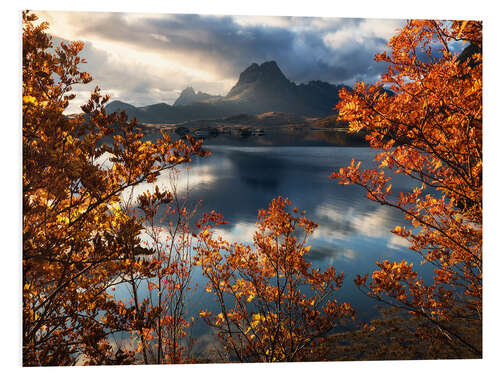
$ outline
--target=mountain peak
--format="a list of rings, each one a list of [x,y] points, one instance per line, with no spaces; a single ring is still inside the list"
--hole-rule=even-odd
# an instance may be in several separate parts
[[[217,96],[210,95],[202,92],[201,91],[195,92],[195,91],[192,86],[187,86],[181,93],[177,100],[175,101],[174,106],[191,104],[196,102],[200,102],[214,98],[217,98]]]
[[[267,61],[262,63],[260,67],[261,69],[261,70],[281,72],[281,71],[276,62],[277,61],[272,60],[271,61]]]
[[[234,97],[240,94],[251,86],[271,86],[275,87],[282,86],[289,86],[291,83],[282,72],[275,61],[267,61],[259,65],[257,63],[253,63],[242,72],[237,83],[230,91],[226,97]]]
[[[195,91],[194,91],[193,87],[190,86],[186,87],[181,93],[181,97],[182,95],[189,96],[195,95]]]
[[[288,81],[280,69],[275,61],[266,61],[259,66],[257,63],[253,63],[246,69],[240,74],[239,82],[244,83],[248,83],[253,82],[257,80],[268,79],[284,79]]]
[[[276,61],[267,61],[260,64],[252,63],[241,73],[237,83],[226,96],[216,96],[197,91],[191,86],[184,88],[173,106],[164,104],[141,107],[136,107],[119,102],[112,102],[105,107],[113,110],[124,109],[132,117],[137,117],[141,122],[160,123],[180,122],[194,120],[222,118],[239,114],[251,115],[264,114],[267,124],[276,117],[283,118],[285,114],[276,114],[280,112],[291,115],[314,117],[323,117],[332,115],[339,100],[338,91],[341,86],[333,85],[327,82],[315,81],[298,85],[288,80],[279,67]]]

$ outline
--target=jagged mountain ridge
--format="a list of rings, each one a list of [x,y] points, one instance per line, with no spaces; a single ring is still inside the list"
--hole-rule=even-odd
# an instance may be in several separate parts
[[[162,103],[141,107],[136,107],[120,101],[113,101],[105,108],[109,111],[125,110],[130,117],[136,117],[140,122],[155,123],[175,123],[192,120],[221,118],[244,113],[249,114],[257,114],[267,112],[282,112],[300,116],[323,117],[335,114],[334,108],[338,101],[338,90],[345,85],[336,85],[321,81],[312,81],[306,84],[296,84],[288,79],[283,73],[275,61],[268,61],[260,65],[253,63],[241,73],[237,82],[231,89],[225,97],[215,96],[200,92],[195,92],[192,87],[186,88],[173,105]]]
[[[221,99],[223,96],[216,96],[201,92],[202,91],[195,92],[193,88],[190,86],[183,90],[177,100],[175,101],[174,106],[187,105],[198,102],[203,102],[209,100],[214,100]]]

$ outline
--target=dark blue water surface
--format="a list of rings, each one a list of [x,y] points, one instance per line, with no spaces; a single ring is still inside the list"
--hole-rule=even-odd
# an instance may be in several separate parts
[[[306,216],[320,225],[309,240],[311,248],[308,258],[314,267],[326,268],[333,265],[338,271],[343,271],[345,276],[344,286],[337,293],[336,300],[350,302],[357,311],[359,319],[366,320],[374,317],[377,312],[374,301],[360,293],[353,281],[356,275],[371,272],[377,268],[375,262],[385,259],[394,260],[406,259],[419,267],[420,259],[408,249],[408,243],[390,232],[394,227],[405,223],[403,214],[396,209],[380,205],[367,199],[362,189],[355,186],[344,186],[329,178],[330,173],[349,164],[353,158],[362,161],[364,166],[370,167],[376,151],[367,147],[309,146],[295,146],[215,145],[208,143],[206,149],[213,153],[208,157],[194,159],[189,167],[180,174],[177,184],[182,192],[189,186],[189,197],[194,201],[203,200],[202,209],[206,211],[214,210],[222,214],[229,223],[217,231],[227,240],[251,243],[259,208],[266,208],[272,199],[278,196],[288,197],[299,210],[306,210]],[[196,314],[204,308],[218,312],[214,298],[201,287],[188,296],[187,303],[189,312]],[[203,342],[210,342],[209,330],[202,321],[196,321],[192,334]],[[393,182],[393,191],[411,189],[410,181],[398,175]],[[205,284],[200,271],[196,267],[193,273],[193,283]],[[169,174],[159,177],[159,184],[169,186]],[[144,296],[147,290],[145,284],[141,289]],[[429,272],[423,274],[430,278]]]

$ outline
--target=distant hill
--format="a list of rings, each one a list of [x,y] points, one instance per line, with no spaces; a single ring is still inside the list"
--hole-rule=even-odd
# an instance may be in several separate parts
[[[243,125],[253,127],[273,127],[275,126],[312,123],[311,120],[302,116],[279,112],[268,112],[257,115],[241,114],[218,119],[202,119],[186,121],[180,124],[182,126],[188,128],[198,128],[221,127],[235,125]]]
[[[338,115],[336,114],[334,115],[323,118],[318,119],[316,120],[312,123],[314,127],[319,128],[347,128],[349,124],[345,121],[339,121],[338,119]]]
[[[182,91],[178,99],[175,101],[174,106],[188,105],[189,104],[206,101],[210,100],[214,100],[221,99],[223,96],[215,96],[199,91],[196,93],[192,87],[188,87]]]
[[[279,68],[275,61],[268,61],[260,65],[253,63],[240,74],[238,82],[231,89],[225,97],[215,96],[200,92],[195,92],[193,88],[189,87],[184,90],[176,101],[173,106],[162,103],[141,107],[137,107],[118,101],[110,102],[106,108],[109,111],[125,110],[130,117],[136,117],[140,122],[153,123],[176,123],[193,120],[221,118],[243,114],[253,115],[271,112],[279,112],[297,116],[318,117],[325,117],[335,114],[334,108],[339,100],[337,91],[344,85],[336,85],[320,81],[312,81],[306,84],[298,85],[288,79]]]

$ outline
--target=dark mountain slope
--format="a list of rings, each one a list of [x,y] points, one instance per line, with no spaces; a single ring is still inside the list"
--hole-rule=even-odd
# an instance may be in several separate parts
[[[329,116],[335,113],[334,108],[338,101],[338,91],[342,86],[320,81],[312,81],[306,84],[298,85],[287,79],[274,60],[260,64],[253,63],[241,73],[238,81],[225,97],[218,97],[200,92],[196,93],[193,88],[189,87],[184,90],[173,106],[163,103],[140,107],[135,107],[129,104],[117,101],[108,104],[107,110],[114,111],[123,109],[132,117],[137,117],[140,122],[153,123],[175,123],[192,120],[220,118],[244,113],[249,114],[256,114],[268,112],[282,112],[300,116],[319,117]]]

